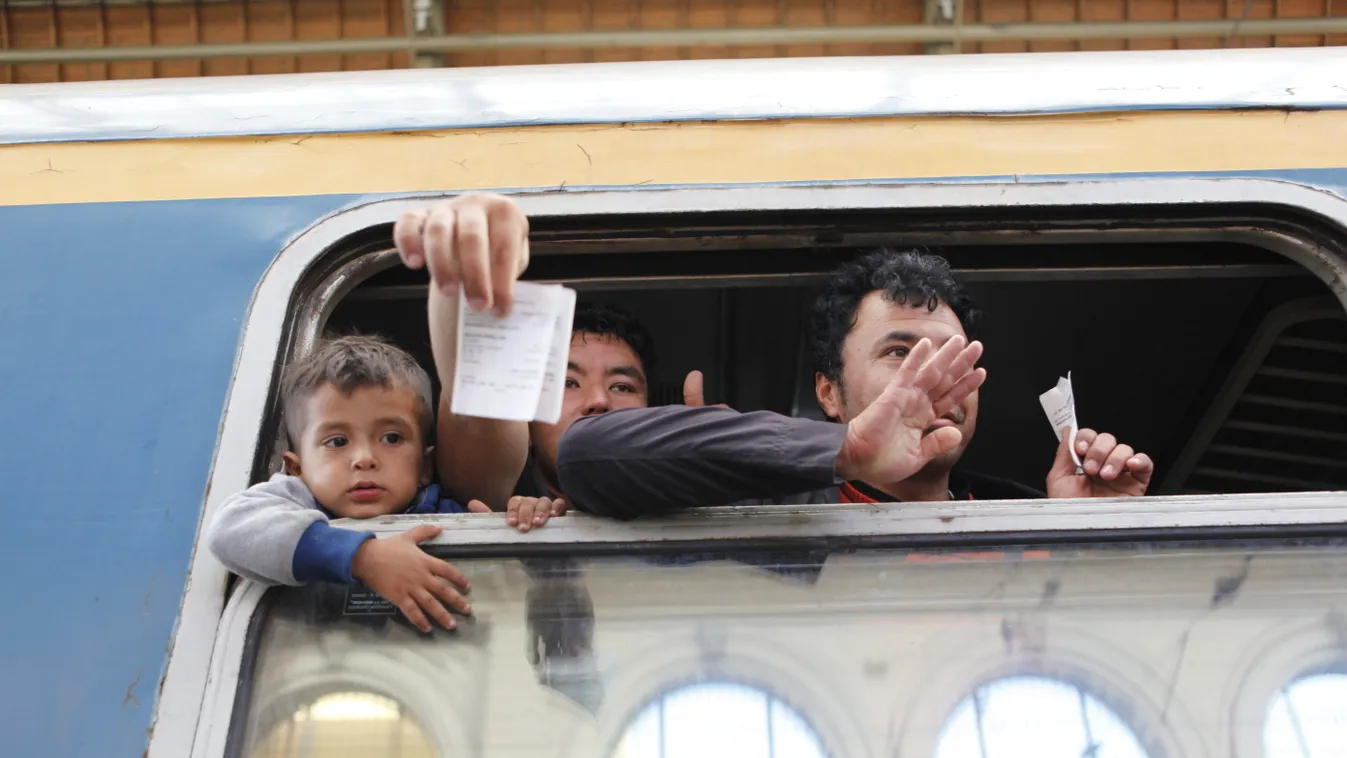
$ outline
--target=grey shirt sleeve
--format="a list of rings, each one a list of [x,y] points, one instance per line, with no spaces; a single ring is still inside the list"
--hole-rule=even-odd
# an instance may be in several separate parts
[[[723,407],[664,406],[655,408],[618,410],[576,420],[561,438],[558,456],[558,475],[562,491],[576,508],[599,515],[622,518],[666,513],[690,507],[725,505],[752,498],[774,498],[829,487],[837,482],[835,464],[846,434],[846,425],[790,417],[768,412],[742,413]]]
[[[299,478],[278,473],[269,480],[255,485],[227,499],[215,515],[207,530],[206,541],[209,548],[231,571],[249,579],[269,585],[282,584],[296,586],[302,583],[294,576],[293,565],[296,548],[302,535],[316,521],[328,521],[312,494]]]

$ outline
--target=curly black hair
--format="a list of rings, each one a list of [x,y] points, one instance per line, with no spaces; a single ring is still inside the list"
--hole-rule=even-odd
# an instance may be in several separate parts
[[[596,336],[616,338],[627,344],[640,359],[647,381],[652,381],[655,360],[653,339],[650,334],[634,315],[619,308],[587,302],[577,303],[572,326],[572,334],[591,334]]]
[[[940,256],[912,250],[902,251],[882,248],[867,253],[845,264],[835,271],[824,289],[815,300],[811,315],[812,354],[815,370],[834,381],[840,381],[842,370],[842,346],[853,326],[861,300],[871,292],[880,291],[885,299],[897,304],[913,307],[924,307],[933,312],[943,303],[950,306],[971,340],[979,314],[968,292],[954,275],[947,260]]]

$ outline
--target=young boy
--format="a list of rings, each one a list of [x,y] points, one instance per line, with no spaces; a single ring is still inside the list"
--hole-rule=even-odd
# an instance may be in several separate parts
[[[284,453],[285,471],[226,500],[207,529],[206,540],[211,550],[233,572],[262,583],[296,585],[315,580],[350,584],[360,580],[399,608],[419,629],[431,631],[426,612],[447,629],[456,625],[442,603],[467,614],[471,606],[451,584],[466,592],[468,582],[456,568],[423,552],[417,544],[438,534],[441,528],[425,524],[391,539],[375,539],[371,533],[330,526],[329,518],[363,519],[393,514],[491,512],[485,504],[473,500],[467,508],[442,496],[439,486],[432,483],[432,448],[426,444],[433,427],[430,378],[409,354],[377,337],[351,336],[326,341],[287,370],[280,389],[283,421],[290,449]],[[533,511],[550,514],[551,502],[541,497]]]

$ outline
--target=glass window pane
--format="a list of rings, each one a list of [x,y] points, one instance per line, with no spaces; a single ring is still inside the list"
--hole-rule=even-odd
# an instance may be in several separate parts
[[[341,692],[323,696],[301,706],[289,717],[276,724],[254,749],[253,755],[259,758],[298,758],[310,756],[325,758],[362,758],[366,756],[398,755],[404,758],[432,758],[438,754],[432,743],[416,720],[403,712],[396,701],[369,692]]]
[[[1193,694],[1227,692],[1228,660],[1258,652],[1234,647],[1239,640],[1265,640],[1287,626],[1316,624],[1347,605],[1347,548],[1301,542],[1293,545],[1229,543],[955,551],[867,550],[826,555],[785,551],[680,556],[678,561],[616,556],[560,559],[478,559],[454,561],[473,583],[474,616],[452,633],[419,634],[396,615],[381,615],[337,585],[275,589],[252,648],[243,733],[232,758],[282,758],[309,744],[360,745],[366,757],[410,755],[415,743],[444,756],[655,756],[708,755],[713,738],[739,755],[801,758],[858,753],[968,758],[997,758],[1027,751],[1036,758],[1077,757],[1093,743],[1097,758],[1139,758],[1144,754],[1134,731],[1177,753],[1170,726],[1157,717],[1166,704],[1135,682],[1174,682],[1172,709],[1206,745],[1228,744],[1211,731],[1228,722],[1232,703]],[[1279,747],[1291,703],[1319,755],[1345,755],[1334,680],[1306,680],[1273,705],[1267,724],[1268,746]],[[1071,682],[1031,677],[988,682],[977,688],[982,717],[969,693],[981,671],[1057,659],[1074,662]],[[392,711],[371,698],[321,703],[321,698],[342,693],[376,694],[397,703]],[[1176,669],[1174,655],[1187,643],[1186,664]],[[1109,705],[1120,691],[1142,699]]]
[[[660,703],[656,702],[642,711],[626,730],[614,753],[614,758],[641,758],[660,755],[662,740],[662,724],[663,714]]]
[[[616,754],[615,758],[769,758],[824,758],[824,752],[813,730],[798,713],[768,692],[736,683],[713,682],[684,686],[659,696],[634,719]],[[661,717],[663,721],[662,740],[659,724]]]
[[[771,704],[772,714],[774,758],[821,758],[826,755],[816,733],[804,720],[803,716],[778,699],[774,699]]]
[[[978,705],[973,697],[968,697],[962,701],[952,714],[940,738],[936,754],[936,758],[984,758],[979,724]]]
[[[1347,674],[1330,673],[1306,676],[1295,680],[1274,697],[1265,733],[1265,747],[1268,758],[1327,758],[1347,755]]]
[[[767,699],[763,693],[744,687],[709,684],[684,688],[664,696],[666,717],[664,749],[659,758],[674,758],[723,755],[750,758],[769,758],[768,738]]]
[[[1145,753],[1130,730],[1100,700],[1073,685],[1044,677],[1021,676],[998,680],[980,687],[957,707],[942,735],[937,758],[1012,758],[1029,755],[1039,758],[1078,758],[1083,755],[1098,758],[1145,758]]]
[[[1116,714],[1103,703],[1097,699],[1087,695],[1086,706],[1090,728],[1094,743],[1100,747],[1097,758],[1142,758],[1146,753],[1132,730],[1118,718]]]
[[[1266,757],[1271,758],[1307,758],[1290,711],[1289,702],[1283,693],[1279,692],[1273,699],[1264,735]]]

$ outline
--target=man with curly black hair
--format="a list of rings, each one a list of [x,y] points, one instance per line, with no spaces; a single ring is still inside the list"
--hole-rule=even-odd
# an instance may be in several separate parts
[[[726,408],[676,406],[620,412],[575,422],[561,440],[558,465],[560,482],[576,506],[595,513],[626,517],[735,502],[891,502],[1044,497],[1045,493],[1012,481],[959,470],[957,464],[977,428],[978,388],[986,378],[985,369],[975,368],[982,344],[970,340],[978,315],[971,298],[943,258],[935,255],[878,249],[838,269],[816,301],[811,319],[817,400],[833,424],[763,412],[742,414]],[[1066,434],[1046,480],[1046,496],[1057,498],[1144,495],[1153,469],[1151,460],[1109,435],[1082,428],[1076,438],[1084,471],[1077,473]]]

